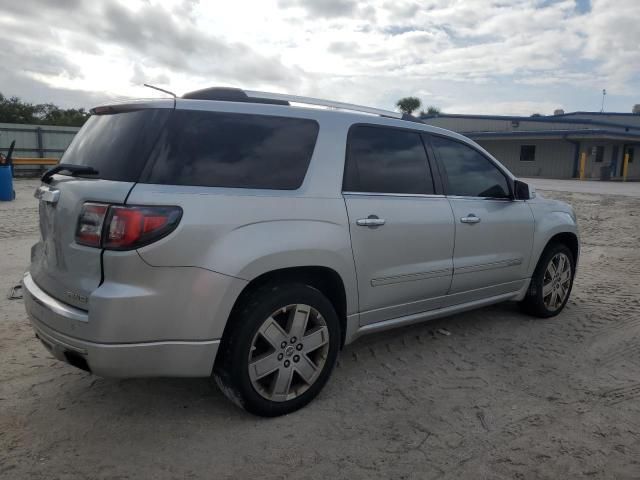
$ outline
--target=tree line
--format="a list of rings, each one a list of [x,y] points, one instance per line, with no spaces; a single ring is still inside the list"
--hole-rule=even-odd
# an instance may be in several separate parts
[[[41,104],[33,104],[25,102],[16,96],[6,97],[0,92],[0,123],[39,124],[47,125],[70,126],[78,127],[83,125],[90,115],[84,108],[74,109],[63,109],[51,103]]]
[[[83,108],[75,109],[64,109],[57,106],[52,103],[40,104],[33,104],[26,102],[15,96],[7,97],[0,93],[0,123],[39,124],[65,126],[74,126],[78,127],[83,125],[91,114]],[[399,100],[396,105],[402,113],[406,113],[410,115],[421,107],[421,102],[419,98],[415,97],[406,97]],[[436,115],[441,113],[440,109],[434,106],[430,106],[425,110],[420,111],[420,115]]]

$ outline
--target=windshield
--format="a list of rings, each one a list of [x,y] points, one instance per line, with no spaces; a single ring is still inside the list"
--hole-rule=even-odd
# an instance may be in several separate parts
[[[109,180],[133,182],[137,181],[148,157],[149,152],[172,110],[168,109],[144,109],[130,112],[105,115],[93,115],[77,134],[61,159],[61,163],[86,166],[90,166],[100,173],[91,177]]]

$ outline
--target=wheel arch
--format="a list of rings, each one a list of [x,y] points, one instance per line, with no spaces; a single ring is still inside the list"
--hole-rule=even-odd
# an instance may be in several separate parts
[[[554,257],[550,256],[555,252],[554,248],[562,247],[569,250],[574,258],[573,263],[573,273],[574,277],[579,253],[579,240],[576,233],[565,231],[561,231],[551,236],[544,245],[536,259],[535,266],[528,288],[524,296],[521,299],[520,305],[523,311],[537,317],[546,318],[557,315],[561,311],[568,300],[573,282],[572,277],[568,293],[561,306],[555,310],[548,310],[548,306],[544,303],[544,294],[540,293],[544,283],[544,277],[546,268],[546,263]]]
[[[580,251],[579,240],[578,235],[574,232],[564,230],[566,231],[560,231],[555,233],[550,236],[539,250],[534,258],[536,261],[531,263],[531,269],[530,274],[533,275],[546,251],[554,244],[562,244],[567,246],[570,250],[573,256],[574,264],[574,271],[577,267],[578,259]]]
[[[578,237],[575,233],[571,232],[561,232],[554,235],[550,238],[545,246],[541,254],[549,248],[549,246],[555,243],[565,244],[571,251],[573,256],[574,264],[574,269],[577,264],[580,251]]]
[[[307,265],[303,266],[287,267],[265,272],[252,279],[243,289],[236,299],[223,332],[223,339],[229,328],[229,325],[238,309],[252,292],[266,285],[274,283],[303,283],[314,287],[327,297],[334,307],[339,319],[341,331],[341,347],[345,342],[347,327],[347,293],[343,279],[337,271],[329,267],[316,265]]]

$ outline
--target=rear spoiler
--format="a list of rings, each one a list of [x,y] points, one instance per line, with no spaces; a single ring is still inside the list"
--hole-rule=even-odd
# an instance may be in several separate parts
[[[131,100],[98,106],[93,108],[89,112],[93,115],[100,115],[122,113],[146,109],[158,109],[162,108],[171,109],[175,108],[174,99],[142,99],[140,100]]]

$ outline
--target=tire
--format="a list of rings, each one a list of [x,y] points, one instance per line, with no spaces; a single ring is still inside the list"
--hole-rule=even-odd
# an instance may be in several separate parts
[[[548,246],[543,253],[537,265],[531,280],[530,286],[526,298],[519,304],[524,312],[537,317],[546,318],[558,315],[564,308],[571,294],[575,271],[575,260],[572,252],[565,244],[555,243]],[[550,265],[552,261],[554,269],[558,271],[554,277]],[[558,263],[564,261],[563,265]]]
[[[335,365],[341,342],[341,332],[338,317],[332,304],[320,291],[308,285],[296,283],[266,285],[257,289],[244,298],[231,315],[223,338],[213,374],[214,378],[225,395],[236,404],[249,412],[259,416],[272,417],[290,413],[300,409],[316,397],[327,381]]]

